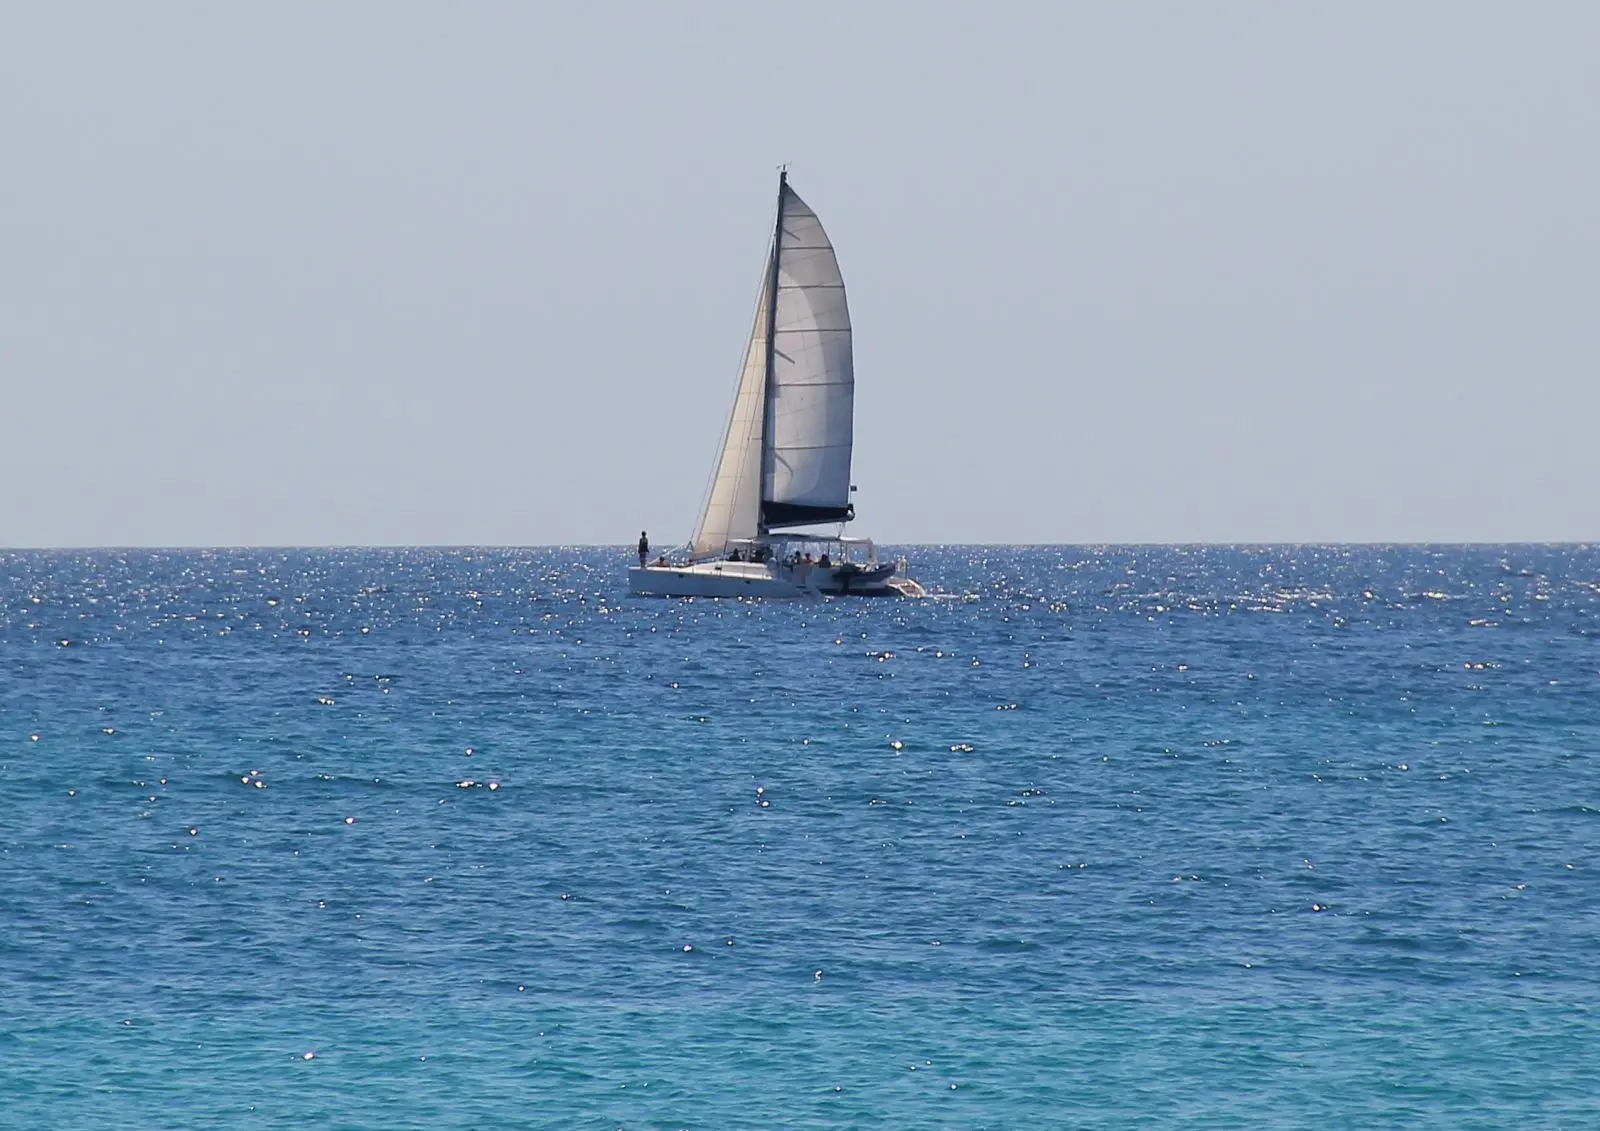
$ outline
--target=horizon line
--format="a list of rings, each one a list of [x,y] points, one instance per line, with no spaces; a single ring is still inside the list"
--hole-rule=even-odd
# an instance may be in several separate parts
[[[1326,541],[1290,540],[1194,540],[1162,541],[1152,540],[1037,542],[1033,541],[923,542],[873,541],[883,547],[933,549],[973,548],[983,549],[1245,548],[1254,549],[1295,548],[1431,548],[1561,547],[1586,548],[1600,543],[1600,539],[1424,540],[1359,539]],[[613,550],[632,554],[634,543],[576,542],[542,543],[302,543],[37,545],[0,546],[0,553],[42,553],[297,551],[368,550],[498,551],[517,550]],[[683,548],[677,544],[666,548],[667,552]]]

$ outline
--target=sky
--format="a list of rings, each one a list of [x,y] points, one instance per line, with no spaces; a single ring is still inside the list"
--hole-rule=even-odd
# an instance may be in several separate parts
[[[0,3],[0,546],[558,544],[681,541],[692,533],[731,405],[766,252],[779,163],[833,236],[855,327],[857,532],[891,543],[1600,540],[1600,6],[1586,3],[806,3],[293,3]]]

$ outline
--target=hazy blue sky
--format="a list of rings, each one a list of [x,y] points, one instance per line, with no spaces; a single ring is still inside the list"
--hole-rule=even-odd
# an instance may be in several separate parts
[[[1574,4],[466,3],[0,3],[0,545],[616,542],[649,528],[661,544],[691,532],[731,401],[765,253],[778,163],[831,230],[845,272],[856,331],[858,532],[907,541],[1600,539],[1600,5]]]

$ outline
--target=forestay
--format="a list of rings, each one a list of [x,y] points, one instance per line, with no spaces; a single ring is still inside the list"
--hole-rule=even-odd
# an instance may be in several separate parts
[[[739,385],[711,491],[690,551],[694,559],[722,555],[731,542],[753,539],[759,533],[763,421],[765,401],[767,355],[768,283],[764,283]],[[763,278],[770,279],[770,266]]]

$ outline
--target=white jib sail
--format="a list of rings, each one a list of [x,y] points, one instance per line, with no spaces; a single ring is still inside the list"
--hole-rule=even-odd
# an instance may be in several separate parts
[[[841,512],[849,505],[854,386],[851,329],[843,280],[832,245],[815,213],[784,183],[778,249],[778,284],[769,429],[762,465],[763,493],[770,523],[800,520],[807,509]]]
[[[769,306],[768,283],[764,282],[727,432],[706,507],[693,540],[691,554],[696,559],[724,555],[730,542],[755,538],[759,532],[761,491],[762,437],[766,379],[767,327]],[[770,279],[770,259],[764,279]]]

